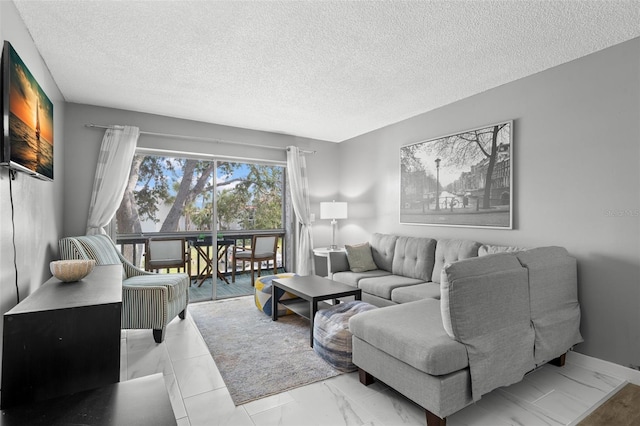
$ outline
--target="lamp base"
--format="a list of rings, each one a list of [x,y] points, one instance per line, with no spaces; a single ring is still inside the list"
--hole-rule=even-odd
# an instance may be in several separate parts
[[[329,248],[329,250],[338,250],[338,246],[336,245],[330,245]]]

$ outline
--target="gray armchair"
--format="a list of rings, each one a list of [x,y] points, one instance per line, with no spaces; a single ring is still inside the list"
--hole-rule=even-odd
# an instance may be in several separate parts
[[[181,319],[185,319],[189,296],[189,275],[180,273],[172,274],[160,274],[148,272],[136,267],[123,257],[111,239],[105,235],[70,237],[60,239],[59,246],[61,259],[94,259],[98,265],[117,264],[123,264],[123,290],[122,319],[121,328],[126,329],[152,329],[154,338],[157,343],[161,343],[164,339],[166,325],[178,315]]]

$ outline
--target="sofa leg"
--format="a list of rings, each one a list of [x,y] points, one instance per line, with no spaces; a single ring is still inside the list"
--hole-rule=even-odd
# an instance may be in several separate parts
[[[446,426],[446,418],[441,418],[434,414],[428,410],[425,409],[426,415],[427,426]]]
[[[153,336],[156,343],[162,343],[164,339],[165,329],[165,328],[161,329],[153,329]]]
[[[185,308],[182,312],[181,311],[178,315],[180,319],[184,320],[186,317],[186,313],[187,309],[185,306]]]
[[[375,378],[364,370],[360,368],[358,369],[359,373],[359,379],[362,384],[366,386],[368,386],[374,383],[375,382]]]
[[[563,367],[565,365],[566,357],[566,352],[558,357],[548,362],[551,364],[559,367]]]

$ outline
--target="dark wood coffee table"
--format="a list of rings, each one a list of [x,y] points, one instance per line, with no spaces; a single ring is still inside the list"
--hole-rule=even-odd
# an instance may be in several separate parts
[[[310,346],[313,347],[313,338],[314,318],[316,313],[319,309],[323,309],[333,306],[323,301],[333,299],[335,303],[338,298],[350,296],[354,296],[355,300],[361,300],[361,289],[345,284],[315,275],[310,276],[295,276],[290,278],[274,279],[272,285],[272,317],[273,321],[277,321],[278,317],[278,312],[275,294],[277,287],[298,297],[279,302],[295,313],[310,320]]]

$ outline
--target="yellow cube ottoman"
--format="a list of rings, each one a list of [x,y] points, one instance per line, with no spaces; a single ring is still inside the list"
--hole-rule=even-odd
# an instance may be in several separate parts
[[[289,278],[295,276],[295,273],[283,273],[279,274],[260,277],[255,281],[255,303],[257,308],[268,316],[272,316],[272,305],[271,301],[272,291],[272,281],[275,279]],[[277,288],[277,299],[278,301],[291,299],[297,296]],[[278,307],[278,315],[280,316],[294,313],[283,306],[279,304]]]

